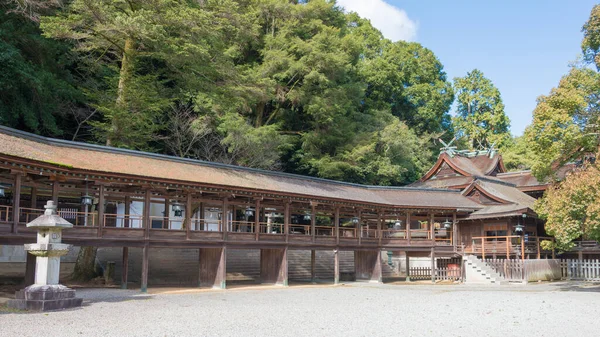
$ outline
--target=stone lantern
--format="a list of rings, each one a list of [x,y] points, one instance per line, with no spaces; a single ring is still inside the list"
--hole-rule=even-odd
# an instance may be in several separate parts
[[[72,227],[73,225],[56,214],[56,207],[52,201],[48,201],[43,215],[28,223],[26,227],[37,229],[37,243],[31,244],[25,244],[25,249],[28,253],[36,256],[35,283],[16,293],[16,299],[8,302],[9,307],[20,309],[35,310],[42,311],[63,309],[82,306],[82,298],[75,298],[75,291],[65,286],[59,284],[60,262],[60,257],[68,253],[70,245],[61,243],[63,229]]]

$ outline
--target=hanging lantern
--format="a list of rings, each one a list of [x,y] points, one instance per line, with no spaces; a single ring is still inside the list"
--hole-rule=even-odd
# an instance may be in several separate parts
[[[452,227],[452,222],[450,222],[447,218],[446,221],[442,223],[443,227],[446,229],[451,229]]]
[[[5,187],[2,185],[0,185],[0,197],[5,197]]]
[[[524,226],[520,224],[516,224],[518,225],[515,225],[515,233],[519,234],[519,235],[523,233],[524,231]]]
[[[250,217],[254,215],[254,209],[249,207],[247,207],[245,211],[245,215],[248,217]]]
[[[358,224],[359,222],[359,218],[357,217],[353,217],[352,219],[352,223],[354,224]]]
[[[177,202],[173,202],[172,205],[172,209],[176,217],[181,217],[183,213],[184,208],[183,205]]]
[[[396,230],[400,230],[402,225],[402,221],[397,219],[394,224],[393,227]]]
[[[86,206],[90,206],[93,205],[93,199],[88,193],[88,185],[86,180],[85,193],[86,194],[81,197],[81,204]]]
[[[89,206],[93,205],[93,197],[90,196],[86,194],[87,195],[82,196],[81,199],[81,204],[84,205]]]
[[[309,212],[305,212],[303,219],[306,221],[310,221],[312,218],[311,213]]]

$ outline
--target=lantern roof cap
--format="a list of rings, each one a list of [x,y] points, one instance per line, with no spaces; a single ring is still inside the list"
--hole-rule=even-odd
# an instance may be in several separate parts
[[[56,211],[57,206],[50,199],[44,207],[46,209],[44,214],[35,219],[31,222],[26,225],[29,228],[70,228],[74,226],[71,223],[59,216]]]

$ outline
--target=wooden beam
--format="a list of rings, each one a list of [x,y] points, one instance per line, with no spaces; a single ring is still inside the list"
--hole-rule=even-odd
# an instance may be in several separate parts
[[[145,237],[147,239],[149,239],[151,226],[152,226],[150,217],[151,197],[151,193],[150,189],[146,189],[145,192],[144,204],[143,213],[143,218]]]
[[[340,207],[336,207],[334,213],[334,223],[335,229],[336,247],[337,245],[338,247],[340,238],[339,233],[340,212]],[[336,257],[337,255],[337,246],[335,251]]]
[[[13,216],[12,233],[16,234],[18,233],[18,229],[20,214],[20,205],[22,182],[22,174],[16,174],[14,178],[13,193]]]
[[[314,243],[316,240],[316,212],[315,207],[316,209],[316,204],[312,203],[311,204],[311,228],[312,242]]]
[[[284,221],[285,239],[286,243],[289,243],[290,223],[290,216],[291,218],[290,209],[290,202],[288,201],[284,201]]]
[[[130,227],[130,218],[129,220],[131,204],[131,199],[129,195],[127,195],[125,196],[124,207],[124,215],[125,213],[124,220],[124,227],[126,228]]]
[[[411,214],[412,213],[408,212],[406,214],[406,225],[407,235],[406,233],[407,240],[409,247],[411,244],[411,231],[410,233],[411,227]]]
[[[185,222],[184,220],[186,235],[186,240],[189,240],[190,238],[192,222],[192,217],[194,210],[193,211],[192,200],[192,193],[191,191],[187,193],[186,198],[186,207],[184,212],[185,214]]]
[[[362,239],[362,210],[358,208],[357,212],[358,224],[357,222],[356,234],[358,238],[358,243],[360,246]]]
[[[98,228],[97,235],[98,237],[102,237],[103,231],[103,229],[105,225],[105,202],[104,185],[100,185],[99,188],[99,192],[98,213]]]
[[[37,202],[38,188],[36,187],[32,187],[30,197],[31,195],[31,200],[30,205],[31,203],[31,208],[36,209],[37,209]]]
[[[129,255],[128,251],[128,247],[123,247],[122,250],[122,272],[121,277],[122,275],[121,285],[121,289],[127,289],[128,277],[128,259]]]
[[[222,230],[223,240],[227,240],[229,227],[229,221],[228,212],[229,214],[228,207],[228,198],[223,198],[222,201],[222,222],[221,220],[222,226],[221,224]]]
[[[58,207],[59,193],[59,181],[55,180],[52,184],[52,200],[53,200],[55,205]]]
[[[381,212],[378,212],[377,217],[377,230],[378,242],[379,246],[381,246],[382,240],[382,216]]]

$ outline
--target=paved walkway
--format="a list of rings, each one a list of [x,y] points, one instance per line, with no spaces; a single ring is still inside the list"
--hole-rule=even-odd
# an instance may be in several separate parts
[[[150,294],[145,295],[133,290],[101,289],[79,289],[77,295],[85,299],[83,308],[61,312],[39,313],[0,312],[0,336],[253,336],[511,336],[598,336],[597,319],[600,315],[600,286],[579,284],[559,283],[500,286],[434,285],[384,285],[355,283],[341,286],[241,287],[223,291],[211,291],[188,289],[167,289],[153,288]]]

